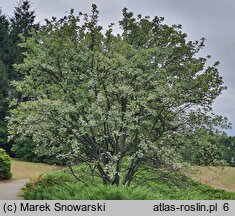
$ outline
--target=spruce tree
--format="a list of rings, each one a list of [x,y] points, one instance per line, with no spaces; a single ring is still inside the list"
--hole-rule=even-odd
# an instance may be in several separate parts
[[[22,35],[26,38],[30,36],[31,28],[38,29],[39,25],[40,24],[35,24],[35,11],[31,9],[31,4],[29,0],[23,0],[25,1],[20,1],[19,5],[15,7],[14,12],[14,16],[10,19],[11,25],[10,30],[11,48],[10,50],[11,60],[10,64],[12,69],[9,78],[12,80],[16,80],[20,79],[19,74],[18,74],[14,71],[12,66],[16,63],[21,63],[23,59],[23,54],[24,50],[18,44],[22,42],[20,36],[21,35]]]
[[[0,10],[0,147],[5,146],[5,145],[7,141],[7,132],[5,118],[7,114],[8,104],[7,102],[8,88],[9,85],[7,77],[7,64],[9,57],[7,48],[8,42],[8,35],[9,23],[5,15],[4,16]]]
[[[2,14],[1,9],[0,12],[0,61],[5,64],[7,62],[8,56],[7,46],[9,38],[8,37],[9,22],[6,17],[6,16]]]
[[[23,53],[25,50],[18,45],[21,43],[21,39],[20,35],[24,36],[25,38],[29,37],[32,28],[36,29],[40,26],[35,23],[35,11],[31,9],[31,4],[29,0],[24,0],[19,2],[18,6],[14,7],[14,13],[13,17],[8,20],[6,16],[0,14],[0,147],[4,148],[7,152],[7,153],[11,154],[12,143],[7,143],[7,132],[6,123],[5,119],[8,113],[9,109],[9,100],[15,98],[21,100],[22,96],[21,92],[17,92],[12,88],[10,88],[10,82],[13,81],[21,80],[23,77],[18,74],[14,69],[14,64],[22,63],[23,59]]]

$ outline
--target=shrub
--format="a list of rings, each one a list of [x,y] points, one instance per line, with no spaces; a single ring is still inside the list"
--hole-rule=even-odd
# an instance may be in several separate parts
[[[50,164],[64,165],[63,161],[56,159],[58,158],[47,156],[41,156],[36,154],[36,144],[29,138],[17,138],[14,143],[11,149],[11,150],[14,154],[15,157],[26,161],[33,162],[40,162]]]
[[[4,149],[6,152],[8,154],[12,156],[13,156],[11,151],[12,143],[13,142],[8,142],[7,139],[7,128],[5,122],[2,122],[0,119],[0,148]],[[1,120],[1,116],[0,118]]]
[[[1,149],[0,150],[0,179],[9,179],[11,176],[11,161],[10,157],[6,154],[5,150]]]
[[[11,150],[15,155],[17,158],[32,162],[39,162],[39,157],[35,154],[35,150],[36,146],[30,139],[26,138],[23,139],[19,138],[15,140],[15,142],[12,147]]]

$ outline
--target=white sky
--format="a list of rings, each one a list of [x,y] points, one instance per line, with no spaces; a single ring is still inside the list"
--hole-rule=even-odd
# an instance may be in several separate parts
[[[229,121],[235,126],[235,75],[234,71],[235,65],[235,30],[234,26],[235,16],[235,0],[125,0],[92,0],[31,0],[32,8],[36,10],[37,17],[37,21],[41,21],[45,18],[49,18],[53,16],[62,17],[72,8],[74,8],[76,12],[90,12],[92,2],[93,3],[97,4],[100,11],[100,24],[106,26],[112,22],[117,23],[121,18],[121,11],[123,7],[127,7],[128,9],[136,14],[140,14],[154,16],[161,16],[165,17],[165,23],[170,24],[183,24],[183,31],[187,33],[190,40],[196,40],[202,37],[206,37],[206,46],[201,53],[201,55],[211,54],[214,61],[218,60],[221,62],[220,73],[224,78],[225,84],[228,88],[215,102],[214,107],[215,112],[228,117]],[[13,12],[13,7],[17,5],[19,1],[17,0],[0,0],[0,7],[4,13],[10,16]],[[235,135],[235,129],[227,131],[229,135]]]

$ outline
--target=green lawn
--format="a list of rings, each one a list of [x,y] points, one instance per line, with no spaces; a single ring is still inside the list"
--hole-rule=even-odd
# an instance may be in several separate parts
[[[235,200],[235,193],[219,189],[216,189],[208,185],[199,183],[186,176],[179,173],[173,173],[169,175],[165,175],[164,173],[156,172],[149,172],[144,170],[138,174],[130,188],[122,187],[117,188],[116,186],[104,186],[100,180],[95,178],[93,180],[83,171],[86,170],[84,166],[76,167],[76,173],[82,177],[83,182],[79,182],[72,177],[68,170],[60,170],[44,176],[42,179],[28,183],[22,194],[25,199],[52,200],[59,200],[63,199],[68,200],[78,200],[82,199],[89,200],[95,199],[99,200],[112,199],[128,199],[132,200],[136,199],[165,200]],[[148,181],[142,179],[152,179]]]
[[[220,167],[193,167],[194,172],[186,175],[197,181],[193,181],[188,177],[181,175],[174,175],[167,177],[164,179],[158,179],[158,174],[150,174],[157,178],[149,182],[141,181],[142,176],[148,177],[148,172],[144,172],[139,175],[140,182],[136,181],[132,184],[136,187],[132,189],[128,189],[128,191],[124,188],[119,189],[115,188],[110,188],[108,189],[98,182],[92,185],[79,183],[69,174],[69,172],[57,166],[47,165],[48,164],[26,162],[14,159],[12,161],[12,172],[13,176],[10,181],[22,179],[33,179],[32,183],[28,185],[25,195],[25,199],[62,199],[63,197],[67,199],[92,199],[92,197],[96,198],[105,199],[113,198],[118,199],[194,199],[235,199],[235,193],[225,192],[228,191],[235,192],[235,168],[229,167],[222,168]],[[78,166],[77,172],[86,177],[85,166],[82,171]],[[45,178],[41,178],[42,174]],[[80,192],[84,190],[84,194]],[[224,189],[225,191],[217,189]],[[107,194],[108,190],[111,192]]]
[[[12,179],[10,180],[28,179],[36,179],[40,177],[43,174],[54,171],[59,168],[56,166],[54,166],[41,163],[36,163],[21,161],[16,159],[12,159]]]

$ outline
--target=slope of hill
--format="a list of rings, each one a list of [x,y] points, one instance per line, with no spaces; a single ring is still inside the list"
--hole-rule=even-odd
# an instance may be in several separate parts
[[[235,192],[235,167],[204,167],[196,166],[198,167],[193,167],[193,171],[189,176],[193,178],[195,180],[201,183],[209,185],[215,188],[222,189],[233,192]]]

